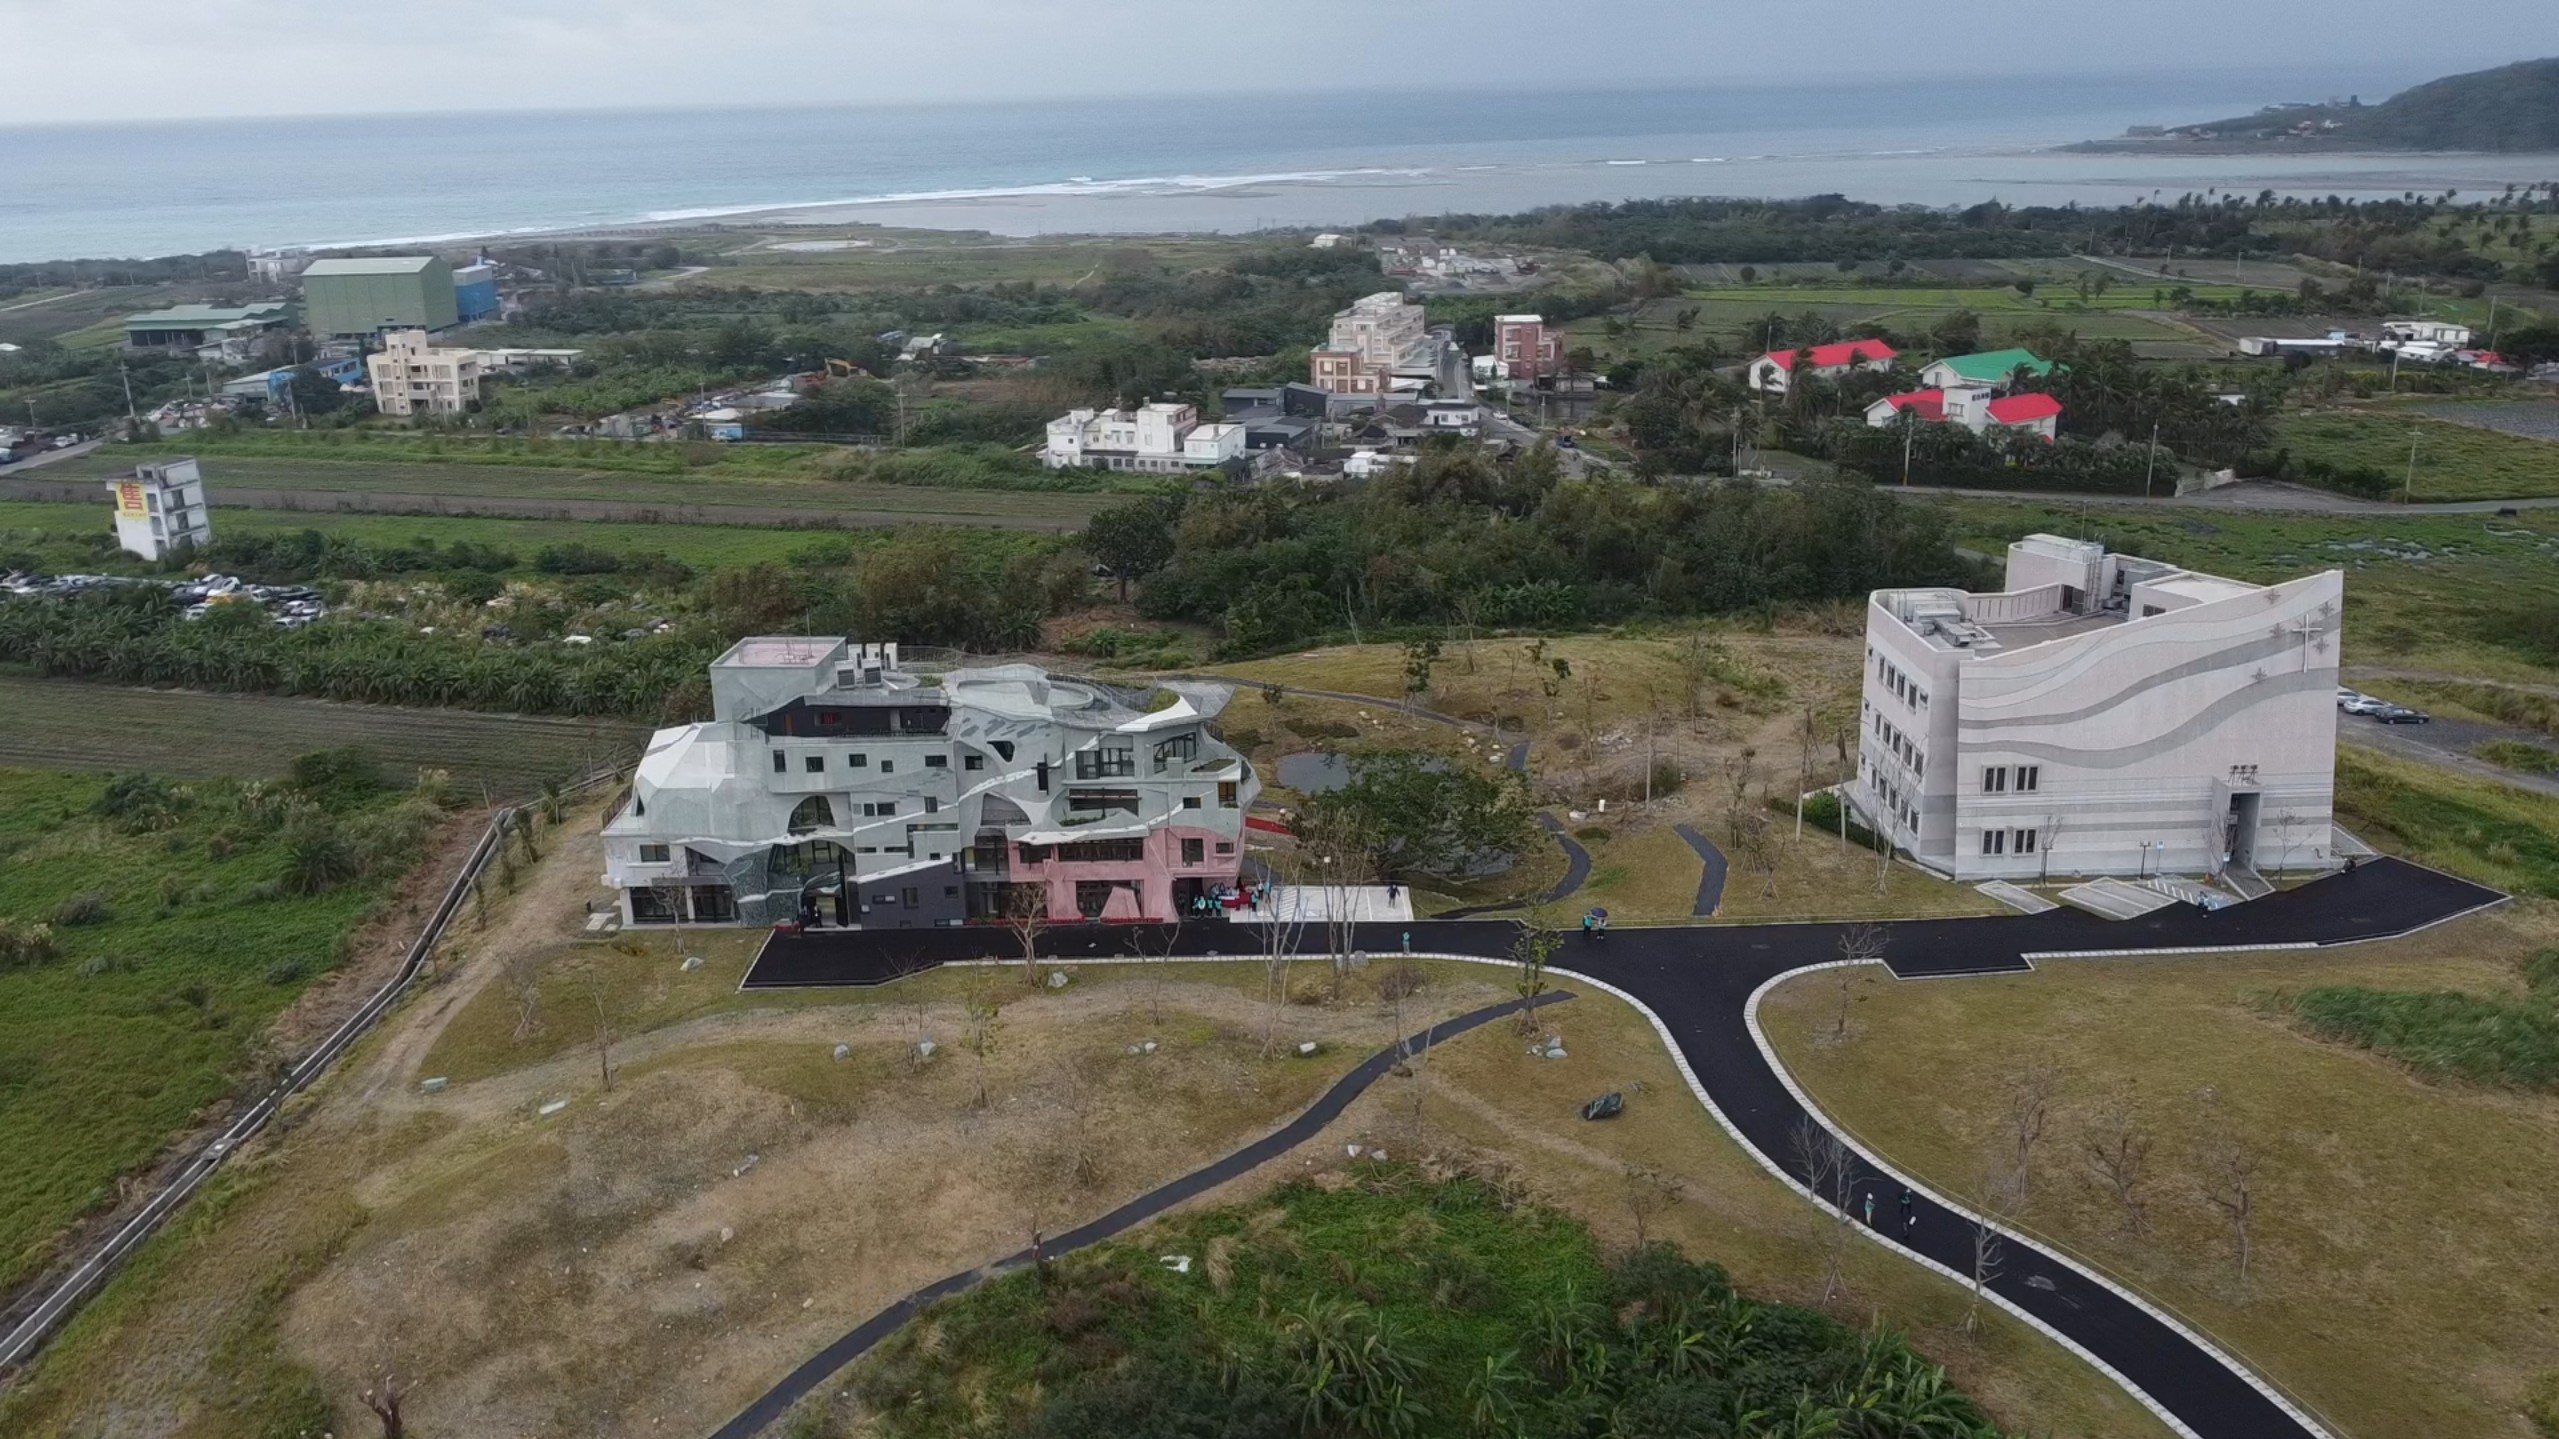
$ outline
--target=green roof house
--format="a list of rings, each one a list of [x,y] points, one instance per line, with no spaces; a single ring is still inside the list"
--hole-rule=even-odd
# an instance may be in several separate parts
[[[452,265],[437,256],[396,256],[318,260],[302,271],[305,324],[313,336],[323,339],[370,336],[388,330],[444,331],[460,321]]]
[[[280,300],[240,307],[186,304],[128,316],[124,322],[127,349],[146,352],[191,351],[218,344],[248,340],[265,331],[291,325],[291,306]]]
[[[2007,384],[2016,371],[2022,368],[2038,378],[2048,377],[2056,366],[2022,347],[2000,350],[1945,358],[1931,363],[1920,372],[1920,387],[1937,389],[1998,387]]]

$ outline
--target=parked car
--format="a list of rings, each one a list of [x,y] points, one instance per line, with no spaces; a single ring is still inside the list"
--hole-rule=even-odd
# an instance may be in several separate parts
[[[2376,697],[2349,690],[2339,690],[2339,707],[2343,712],[2353,715],[2375,715],[2381,710],[2394,707],[2389,703]]]
[[[2430,716],[2410,708],[2394,704],[2385,704],[2369,712],[2371,717],[2384,724],[2422,724],[2429,722]]]

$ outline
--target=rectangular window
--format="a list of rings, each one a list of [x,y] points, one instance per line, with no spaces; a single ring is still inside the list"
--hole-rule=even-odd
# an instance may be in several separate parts
[[[1047,863],[1051,852],[1049,846],[1039,845],[1024,844],[1017,846],[1021,864],[1028,866],[1042,865]]]
[[[663,843],[644,843],[639,846],[639,861],[643,863],[660,864],[670,862],[670,846]]]
[[[894,760],[884,758],[879,767],[881,773],[886,774],[894,771]]]
[[[823,754],[813,753],[804,756],[804,770],[811,773],[819,773],[824,771],[825,763]]]
[[[854,753],[846,756],[845,763],[846,767],[852,769],[859,769],[866,768],[868,763],[866,754],[860,753]]]
[[[1068,796],[1068,810],[1075,813],[1123,812],[1136,815],[1140,806],[1140,794],[1134,789],[1071,789]]]
[[[933,754],[924,757],[924,766],[928,769],[940,769],[947,768],[947,755]]]
[[[924,813],[938,813],[938,797],[928,795],[923,798]]]
[[[1982,777],[1982,792],[1988,794],[2004,793],[2007,789],[2008,769],[2003,766],[1991,766],[1983,768]]]
[[[1239,784],[1233,781],[1225,781],[1218,784],[1218,803],[1220,808],[1237,808],[1239,801]]]
[[[2015,832],[2015,853],[2023,855],[2036,853],[2038,834],[2035,829],[2020,829]]]
[[[1153,758],[1155,765],[1160,769],[1169,762],[1189,762],[1196,759],[1198,747],[1198,736],[1196,732],[1185,732],[1160,742],[1154,747]]]
[[[1078,752],[1075,756],[1075,779],[1082,780],[1105,778],[1134,777],[1136,772],[1133,747],[1113,747]]]
[[[1144,840],[1135,838],[1069,842],[1058,847],[1057,856],[1061,861],[1073,863],[1134,863],[1144,860]]]
[[[1215,844],[1215,852],[1221,856],[1232,856],[1235,850],[1234,842],[1220,841]]]
[[[1184,865],[1198,865],[1204,862],[1204,853],[1205,841],[1198,839],[1186,838],[1181,840],[1181,860]]]
[[[1202,798],[1197,795],[1186,795],[1181,798],[1181,808],[1188,810],[1193,809],[1198,809],[1202,807]]]
[[[916,907],[920,902],[920,890],[915,887],[902,887],[902,902],[909,907]]]
[[[965,771],[982,771],[984,767],[984,756],[972,755],[965,755],[963,767]]]
[[[785,752],[780,750],[773,750],[771,756],[773,773],[787,773],[787,756]]]
[[[1997,830],[1984,830],[1981,836],[1981,853],[1986,856],[1999,856],[2005,853],[2006,832]]]
[[[2016,772],[2016,790],[2021,793],[2038,791],[2039,785],[2039,766],[2019,766]]]

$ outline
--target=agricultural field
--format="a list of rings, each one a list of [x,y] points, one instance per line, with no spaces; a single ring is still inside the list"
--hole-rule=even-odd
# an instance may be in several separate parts
[[[226,453],[218,441],[193,451],[177,446],[104,449],[52,465],[0,490],[0,497],[32,491],[45,495],[129,470],[133,464],[183,453],[199,454],[214,506],[276,510],[359,508],[378,511],[471,514],[477,507],[514,515],[646,523],[853,526],[902,523],[937,523],[1065,530],[1079,527],[1111,495],[1029,487],[953,487],[828,478],[816,454],[794,469],[730,472],[717,464],[684,476],[482,462],[467,452],[439,458],[417,456],[413,446],[384,446],[386,455]],[[909,455],[879,462],[886,474],[927,467]],[[842,473],[868,473],[859,461],[849,461]]]
[[[2517,428],[2525,411],[2510,405],[2479,411],[2466,406],[2429,405],[2316,411],[2283,415],[2275,423],[2275,445],[2290,450],[2296,462],[2320,459],[2341,469],[2372,469],[2387,475],[2415,501],[2457,501],[2559,496],[2559,439],[2538,437]]]
[[[687,284],[833,292],[1015,283],[1072,287],[1097,277],[1118,255],[1141,254],[1174,271],[1209,268],[1252,246],[1249,242],[1208,237],[1073,237],[1050,240],[1010,239],[960,233],[815,226],[778,230],[720,256],[708,271]]]
[[[2534,901],[2408,940],[2301,955],[2262,954],[2061,962],[2029,974],[1951,983],[1859,984],[1846,1039],[1829,1036],[1838,989],[1828,977],[1801,977],[1772,993],[1761,1014],[1768,1036],[1811,1097],[1887,1161],[1954,1195],[1975,1192],[1986,1148],[2003,1143],[2007,1098],[2038,1065],[2057,1076],[2020,1226],[2183,1316],[2306,1403],[2340,1439],[2533,1434],[2521,1415],[2530,1395],[2559,1389],[2559,1354],[2545,1310],[2559,1285],[2559,1261],[2543,1238],[2559,1220],[2559,1106],[2548,1097],[2417,1072],[2377,1052],[2317,1039],[2296,1003],[2310,989],[2521,1005],[2530,960],[2559,938],[2552,905]],[[2150,1140],[2131,1211],[2088,1157],[2126,1112]],[[2235,1152],[2253,1165],[2248,1271],[2241,1277],[2233,1222],[2212,1203]]]
[[[799,528],[508,518],[490,516],[381,514],[332,510],[221,509],[216,519],[218,537],[315,531],[341,540],[388,547],[432,541],[439,545],[478,544],[513,553],[518,565],[504,575],[529,576],[540,551],[547,546],[581,545],[627,556],[661,554],[701,570],[788,561],[826,543],[859,544],[860,533],[836,535]],[[105,505],[0,501],[0,567],[14,562],[52,571],[132,569],[133,563],[119,552],[99,553],[101,542],[112,535]]]
[[[550,779],[563,779],[634,755],[645,734],[638,726],[612,721],[395,708],[286,697],[148,689],[0,672],[0,767],[98,772],[144,770],[185,779],[260,778],[282,773],[302,753],[353,746],[371,751],[403,782],[418,769],[443,769],[468,793],[519,799]]]
[[[2115,291],[2086,303],[2058,291],[2029,298],[2011,289],[1945,289],[1788,286],[1759,286],[1708,290],[1645,302],[1636,313],[1634,330],[1622,336],[1609,336],[1605,317],[1594,317],[1573,322],[1575,338],[1606,354],[1646,354],[1707,336],[1738,350],[1755,352],[1763,343],[1753,328],[1772,313],[1790,317],[1814,313],[1843,328],[1877,322],[1898,331],[1922,331],[1961,308],[1981,316],[1984,345],[2007,345],[2027,330],[2053,325],[2091,339],[2121,339],[2134,343],[2137,353],[2152,358],[2210,358],[2226,353],[2224,347],[2174,317],[2152,311],[2150,296]],[[1677,329],[1676,316],[1694,310],[1691,330]]]
[[[2559,513],[2527,510],[2514,517],[2483,515],[2336,516],[2151,509],[1947,499],[1960,545],[1995,557],[2024,534],[2040,531],[2103,540],[2110,548],[2262,583],[2332,567],[2345,571],[2346,612],[2343,640],[2347,663],[2466,673],[2484,679],[2544,684],[2559,681]]]
[[[107,782],[102,776],[0,770],[0,924],[8,938],[0,963],[0,1154],[0,1289],[24,1280],[43,1264],[53,1235],[72,1220],[115,1196],[117,1179],[152,1158],[178,1129],[232,1092],[270,1021],[312,980],[340,965],[351,939],[419,854],[440,812],[425,798],[398,800],[345,785],[247,787],[226,781],[175,786]],[[203,730],[168,739],[203,746]]]

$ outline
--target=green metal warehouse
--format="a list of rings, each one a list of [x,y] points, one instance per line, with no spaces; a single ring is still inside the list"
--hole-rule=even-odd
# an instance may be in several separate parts
[[[459,317],[452,266],[434,255],[319,260],[303,271],[305,323],[314,337],[366,337],[385,330],[416,329],[439,331],[456,325]]]

